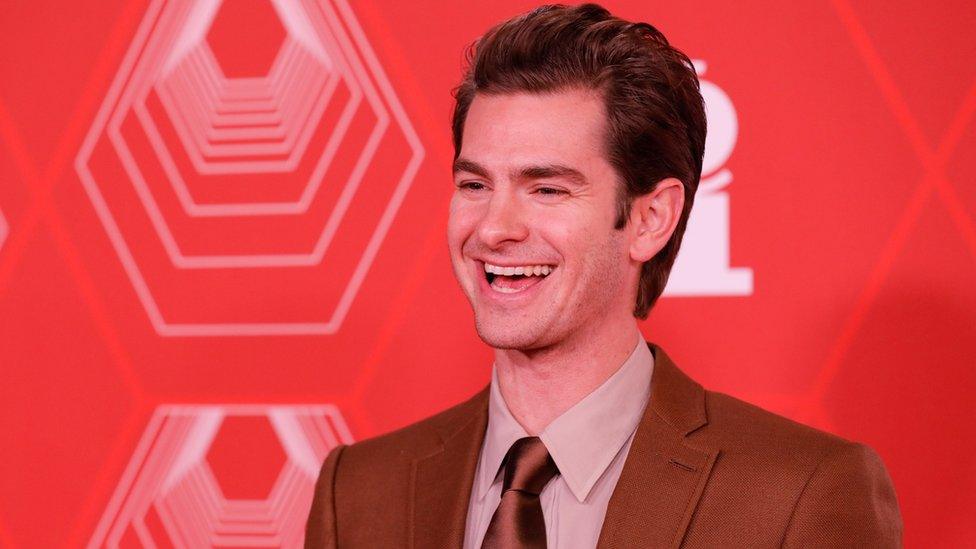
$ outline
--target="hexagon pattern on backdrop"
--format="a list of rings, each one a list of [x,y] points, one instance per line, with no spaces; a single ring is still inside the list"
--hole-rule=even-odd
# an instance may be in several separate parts
[[[326,405],[168,405],[157,408],[90,542],[88,547],[157,547],[164,546],[201,547],[210,546],[291,547],[300,546],[315,483],[321,463],[332,447],[352,442],[352,437],[337,407]]]
[[[422,161],[424,149],[345,0],[315,2],[214,0],[180,1],[157,0],[152,3],[75,162],[80,178],[155,330],[162,335],[332,334],[339,328]],[[241,36],[247,38],[245,62],[241,64]],[[285,292],[288,287],[308,287],[308,292]],[[267,299],[281,300],[270,312]]]
[[[5,3],[0,86],[0,353],[0,438],[13,448],[0,456],[0,547],[297,545],[314,469],[334,443],[350,439],[336,411],[293,403],[334,403],[359,440],[396,429],[467,398],[487,381],[491,353],[475,336],[468,306],[452,278],[442,236],[450,195],[450,114],[464,47],[492,24],[528,8],[521,2],[466,3],[378,0],[109,0]],[[976,77],[976,4],[866,1],[656,3],[621,0],[607,6],[626,18],[650,21],[695,59],[710,120],[702,184],[666,294],[640,329],[703,385],[872,446],[885,461],[899,494],[907,546],[965,547],[972,533],[975,431],[969,427],[970,396],[976,389],[976,260]]]

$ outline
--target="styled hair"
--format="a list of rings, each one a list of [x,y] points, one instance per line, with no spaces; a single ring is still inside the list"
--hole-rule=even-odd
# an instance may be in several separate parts
[[[701,174],[706,132],[706,116],[697,76],[688,56],[670,45],[662,33],[648,23],[623,21],[597,4],[586,4],[578,6],[546,5],[496,25],[467,48],[465,73],[459,86],[454,90],[455,104],[452,127],[455,160],[460,153],[466,116],[475,94],[542,93],[577,88],[601,92],[607,114],[606,156],[623,183],[618,187],[616,230],[626,227],[633,198],[652,192],[660,181],[673,176],[683,183],[684,203],[677,227],[664,248],[642,266],[633,316],[644,319],[665,287],[685,230]]]

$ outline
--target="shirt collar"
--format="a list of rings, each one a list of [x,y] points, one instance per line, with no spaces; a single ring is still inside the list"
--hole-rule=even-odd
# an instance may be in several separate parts
[[[545,444],[565,481],[578,501],[582,503],[627,440],[637,427],[650,395],[650,386],[654,357],[642,339],[621,367],[600,386],[549,424],[539,435]],[[529,436],[510,412],[499,389],[496,369],[493,365],[489,404],[489,417],[476,494],[479,500],[483,499],[498,476],[501,464],[511,445],[520,438]]]

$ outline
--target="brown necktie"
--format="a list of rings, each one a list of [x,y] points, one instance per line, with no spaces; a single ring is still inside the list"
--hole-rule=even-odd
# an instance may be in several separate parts
[[[523,548],[546,549],[545,525],[539,495],[544,487],[559,471],[542,441],[537,437],[526,437],[515,441],[505,457],[504,479],[501,500],[491,519],[481,549],[510,549]]]

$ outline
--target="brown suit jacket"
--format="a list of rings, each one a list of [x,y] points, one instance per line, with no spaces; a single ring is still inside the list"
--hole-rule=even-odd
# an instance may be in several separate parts
[[[684,374],[658,345],[649,344],[655,358],[649,403],[636,432],[622,472],[608,506],[599,541],[599,548],[718,547],[900,547],[902,524],[893,486],[880,457],[869,447],[796,423],[724,394],[708,391]],[[469,400],[432,417],[389,434],[332,450],[322,467],[306,529],[306,547],[373,548],[398,547],[429,548],[461,547],[473,478],[487,423],[488,388]]]

